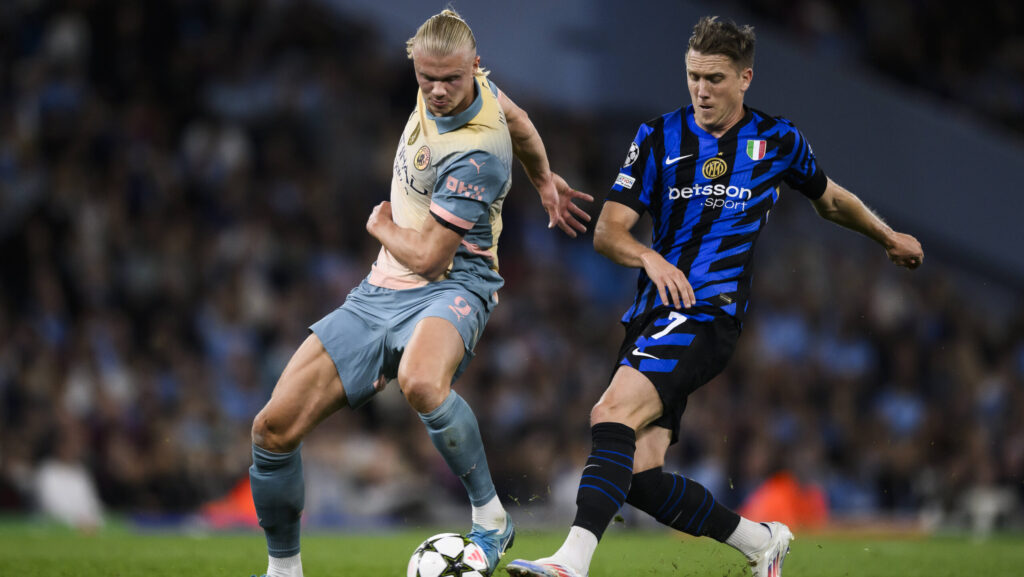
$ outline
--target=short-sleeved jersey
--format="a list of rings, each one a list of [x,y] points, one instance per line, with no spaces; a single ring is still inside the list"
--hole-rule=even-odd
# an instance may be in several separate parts
[[[741,323],[749,302],[753,249],[771,210],[779,196],[779,184],[785,182],[812,200],[821,197],[828,182],[805,138],[789,120],[746,108],[744,118],[718,139],[696,125],[692,105],[652,120],[640,126],[607,200],[625,204],[640,213],[649,212],[652,218],[652,248],[685,273],[698,301],[693,312],[731,315]],[[670,305],[663,304],[656,288],[641,268],[635,300],[621,320],[626,323],[657,308]]]
[[[512,145],[505,118],[498,99],[498,88],[482,75],[476,75],[476,98],[467,109],[453,116],[437,117],[431,114],[425,105],[422,93],[417,93],[417,104],[406,125],[396,153],[390,197],[394,221],[401,227],[421,230],[425,219],[430,217],[464,237],[443,277],[461,282],[487,302],[496,302],[496,292],[504,283],[498,272],[497,245],[502,228],[501,213],[503,201],[511,185]],[[399,261],[383,246],[369,276],[370,284],[397,289],[418,287],[442,278],[430,279],[414,273]]]

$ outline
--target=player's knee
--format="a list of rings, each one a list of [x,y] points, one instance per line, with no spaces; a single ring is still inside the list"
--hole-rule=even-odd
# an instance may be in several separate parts
[[[295,449],[301,441],[285,427],[277,426],[264,408],[255,418],[252,425],[251,434],[252,443],[265,450],[277,453],[285,453]]]
[[[649,424],[655,416],[650,408],[645,406],[635,398],[625,395],[618,395],[606,393],[591,410],[590,421],[592,426],[604,422],[614,422],[624,424],[634,429],[639,429]]]
[[[413,373],[407,373],[400,370],[398,377],[399,386],[411,407],[420,413],[427,413],[437,408],[444,400],[447,395],[449,388],[445,383]]]
[[[620,405],[603,397],[592,409],[590,415],[590,422],[591,426],[605,422],[623,422],[623,416]]]

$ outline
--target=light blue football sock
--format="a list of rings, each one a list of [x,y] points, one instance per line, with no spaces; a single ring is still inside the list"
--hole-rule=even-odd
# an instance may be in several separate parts
[[[302,511],[304,507],[304,485],[300,447],[288,453],[273,453],[253,444],[253,464],[250,468],[251,490],[260,525],[265,531],[269,556],[281,558],[293,556],[300,552],[300,523]]]
[[[476,417],[466,401],[453,390],[436,410],[419,415],[424,423],[434,445],[444,458],[450,468],[462,481],[468,493],[471,504],[476,507],[482,506],[496,496],[496,491],[491,478]]]

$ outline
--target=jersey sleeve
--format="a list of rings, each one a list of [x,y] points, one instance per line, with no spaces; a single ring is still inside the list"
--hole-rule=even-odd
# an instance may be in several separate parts
[[[827,178],[824,172],[818,165],[813,150],[807,140],[800,131],[792,126],[792,132],[794,151],[793,161],[789,168],[784,172],[783,179],[790,186],[812,200],[820,198],[824,192],[827,184]]]
[[[650,205],[651,189],[656,178],[657,165],[651,161],[650,145],[652,129],[648,124],[642,124],[629,148],[625,161],[619,172],[606,200],[614,201],[628,206],[640,214],[644,213]]]
[[[440,224],[462,235],[468,233],[483,216],[489,214],[489,207],[500,195],[510,175],[498,157],[483,151],[477,150],[457,155],[440,167],[430,207],[431,216]]]

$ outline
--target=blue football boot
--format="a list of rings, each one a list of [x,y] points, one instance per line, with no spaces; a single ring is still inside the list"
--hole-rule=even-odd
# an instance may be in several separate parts
[[[500,533],[496,530],[487,530],[478,524],[473,524],[472,529],[465,537],[478,545],[486,555],[488,566],[488,575],[493,574],[503,554],[513,545],[515,534],[515,528],[510,518],[508,516],[504,532]]]

